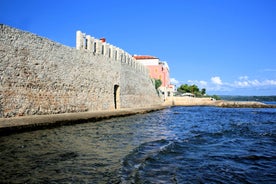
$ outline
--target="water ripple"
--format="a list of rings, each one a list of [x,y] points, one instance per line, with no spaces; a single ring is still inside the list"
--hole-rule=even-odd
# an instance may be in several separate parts
[[[5,183],[276,183],[276,120],[276,109],[241,109],[206,107],[174,107],[160,111],[147,114],[141,114],[128,117],[116,118],[98,122],[61,127],[47,130],[40,130],[0,137],[0,182]]]

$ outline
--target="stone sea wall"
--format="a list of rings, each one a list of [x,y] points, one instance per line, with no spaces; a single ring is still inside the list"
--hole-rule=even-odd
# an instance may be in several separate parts
[[[142,66],[132,59],[121,49],[117,52],[109,53],[103,52],[99,49],[105,48],[97,46],[98,50],[97,53],[87,49],[77,49],[65,46],[42,37],[1,24],[0,27],[0,117],[8,117],[33,115],[66,113],[73,112],[95,111],[104,110],[113,110],[123,108],[132,108],[147,107],[159,105],[161,102],[149,77],[148,71]]]

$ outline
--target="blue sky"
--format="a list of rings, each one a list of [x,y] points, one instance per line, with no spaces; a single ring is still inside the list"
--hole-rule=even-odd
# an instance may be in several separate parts
[[[107,0],[103,1],[95,0],[79,1],[61,0],[0,0],[0,23],[31,32],[71,47],[75,47],[75,31],[79,30],[97,38],[105,37],[110,44],[120,47],[131,54],[156,56],[170,65],[170,75],[173,82],[178,85],[183,84],[195,84],[202,88],[206,88],[208,94],[227,95],[276,95],[276,0],[134,0]]]

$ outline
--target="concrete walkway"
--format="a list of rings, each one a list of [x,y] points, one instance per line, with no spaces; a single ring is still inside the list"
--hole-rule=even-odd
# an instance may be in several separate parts
[[[124,109],[108,111],[85,112],[73,113],[56,114],[48,115],[42,115],[26,116],[10,118],[0,118],[0,135],[7,135],[12,133],[21,132],[39,129],[47,128],[51,128],[63,125],[78,124],[80,123],[93,122],[110,118],[115,117],[120,117],[127,116],[161,110],[166,108],[166,106],[155,106],[153,107],[140,108],[130,109]]]

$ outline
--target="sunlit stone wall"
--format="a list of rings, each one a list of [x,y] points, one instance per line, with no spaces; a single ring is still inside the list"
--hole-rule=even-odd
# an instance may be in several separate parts
[[[77,49],[66,46],[28,32],[23,31],[0,24],[0,117],[7,117],[31,115],[50,114],[104,110],[113,110],[123,108],[130,108],[147,107],[161,104],[160,100],[149,77],[147,69],[135,61],[131,56],[121,49],[96,39],[90,36],[86,36],[79,31],[79,43],[77,40]]]

